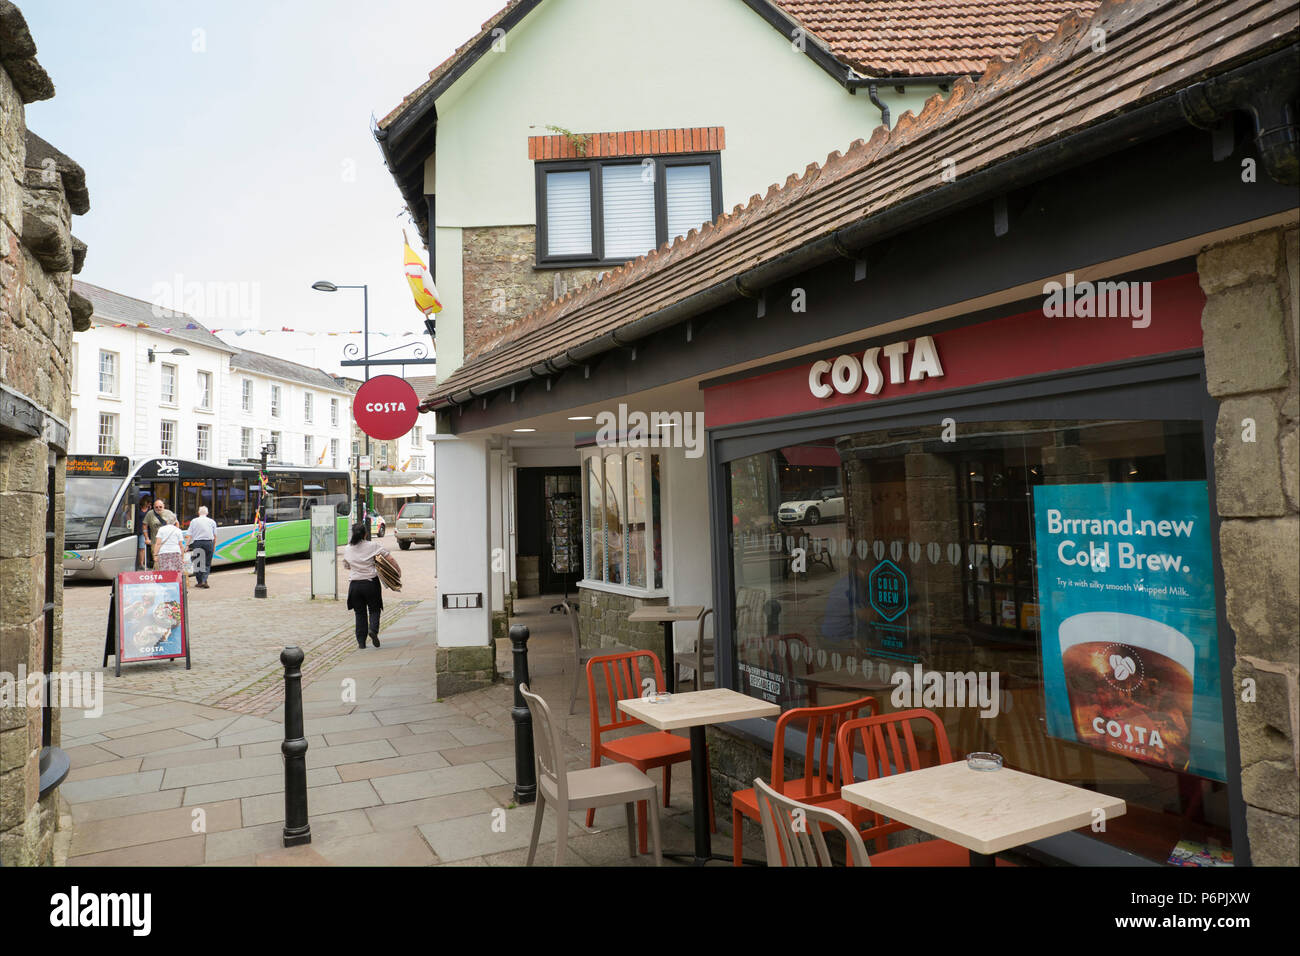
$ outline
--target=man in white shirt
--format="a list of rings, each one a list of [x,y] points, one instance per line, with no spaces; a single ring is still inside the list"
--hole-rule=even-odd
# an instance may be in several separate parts
[[[208,508],[202,505],[198,511],[198,516],[191,520],[188,530],[191,540],[191,549],[203,551],[203,558],[196,569],[196,587],[206,589],[210,587],[207,581],[212,564],[217,528],[216,522],[208,516]]]

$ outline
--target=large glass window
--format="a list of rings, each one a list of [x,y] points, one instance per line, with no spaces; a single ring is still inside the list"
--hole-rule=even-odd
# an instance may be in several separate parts
[[[118,393],[118,353],[102,350],[99,353],[99,381],[98,390],[101,395],[116,397]]]
[[[659,493],[660,456],[641,451],[612,450],[604,453],[594,453],[585,459],[582,472],[586,505],[583,516],[584,534],[585,580],[649,590],[651,579],[656,589],[663,587]]]
[[[177,383],[177,365],[162,363],[160,367],[161,371],[161,379],[160,400],[163,405],[177,405],[177,399],[176,389]]]
[[[160,455],[173,458],[176,454],[176,432],[177,422],[164,420],[160,422]]]
[[[1124,798],[1129,810],[1100,833],[1080,831],[1163,863],[1179,841],[1230,847],[1213,566],[1202,424],[1199,420],[963,422],[960,441],[946,441],[940,427],[867,431],[777,449],[729,462],[735,687],[789,707],[875,697],[882,712],[923,706],[940,714],[956,758],[973,751],[998,751],[1010,767]]]
[[[209,411],[212,407],[212,373],[205,371],[199,371],[197,374],[198,392],[198,408]]]
[[[97,448],[98,455],[114,455],[118,453],[118,418],[117,414],[100,413]]]

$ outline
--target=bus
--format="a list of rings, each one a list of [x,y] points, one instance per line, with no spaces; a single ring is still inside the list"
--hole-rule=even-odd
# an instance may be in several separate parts
[[[118,573],[135,570],[137,530],[142,502],[162,499],[185,529],[204,504],[218,525],[213,567],[256,560],[256,515],[258,504],[258,462],[234,463],[227,467],[160,456],[131,462],[126,456],[68,456],[65,492],[64,579],[114,579]],[[310,542],[310,517],[312,505],[333,505],[336,510],[337,542],[346,545],[350,518],[351,484],[349,472],[314,468],[271,465],[266,469],[269,487],[265,502],[267,557],[308,553]]]

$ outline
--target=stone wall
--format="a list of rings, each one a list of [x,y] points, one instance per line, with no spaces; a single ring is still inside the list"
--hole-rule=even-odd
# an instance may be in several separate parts
[[[53,634],[47,634],[44,612],[47,509],[54,508],[55,555],[62,554],[64,470],[70,400],[68,370],[73,329],[89,325],[89,303],[72,294],[71,279],[84,257],[84,246],[70,235],[71,216],[89,208],[83,173],[76,164],[25,130],[25,103],[54,94],[34,57],[35,47],[19,12],[8,4],[0,17],[0,51],[4,51],[4,68],[0,70],[0,589],[0,669],[12,683],[20,671],[41,674],[47,639],[52,645],[56,670],[62,657],[62,575],[56,570],[53,582]],[[40,798],[42,708],[28,706],[22,687],[0,706],[0,863],[6,866],[52,863],[57,789]],[[52,709],[51,747],[60,740],[59,711]],[[47,500],[49,468],[55,468],[55,496]]]
[[[464,349],[466,362],[480,352],[485,345],[528,314],[607,271],[607,267],[554,270],[536,269],[535,226],[466,227],[462,232],[462,250]]]
[[[619,645],[652,650],[662,663],[664,659],[664,640],[662,624],[652,622],[634,623],[628,621],[627,616],[640,607],[666,604],[666,598],[644,599],[593,589],[580,588],[578,596],[579,610],[578,618],[580,643],[585,648],[599,648]]]
[[[1300,865],[1300,786],[1300,693],[1297,686],[1300,637],[1300,490],[1297,462],[1300,367],[1300,231],[1270,230],[1201,251],[1198,261],[1200,284],[1207,297],[1202,319],[1208,391],[1220,401],[1214,453],[1218,512],[1222,517],[1220,547],[1226,586],[1226,614],[1235,638],[1234,688],[1251,861],[1258,865]]]

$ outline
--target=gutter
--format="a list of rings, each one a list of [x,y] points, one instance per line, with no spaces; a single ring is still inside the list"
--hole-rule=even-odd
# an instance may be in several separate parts
[[[1222,124],[1235,110],[1250,113],[1265,170],[1280,184],[1297,182],[1297,143],[1300,139],[1291,105],[1300,87],[1300,65],[1294,43],[1281,50],[1110,119],[913,198],[854,225],[847,226],[642,318],[520,371],[422,403],[422,412],[462,405],[512,385],[556,374],[596,355],[623,348],[701,312],[727,304],[743,296],[741,289],[760,290],[807,269],[861,249],[901,231],[1007,192],[1050,173],[1065,170],[1189,124],[1203,128]]]

